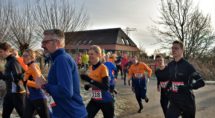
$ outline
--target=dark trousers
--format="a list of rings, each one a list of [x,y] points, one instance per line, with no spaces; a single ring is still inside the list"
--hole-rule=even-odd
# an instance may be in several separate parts
[[[138,103],[140,109],[144,108],[143,107],[142,100],[142,98],[136,95],[136,99]]]
[[[97,102],[93,100],[91,100],[88,104],[86,109],[87,109],[88,114],[88,118],[94,118],[98,111],[101,109],[103,113],[103,117],[106,118],[113,118],[114,116],[114,107],[113,102],[103,103]]]
[[[138,102],[140,108],[143,108],[142,102],[143,101],[141,100],[146,98],[147,86],[147,84],[146,79],[132,79],[132,85],[134,88],[134,90],[137,102]]]
[[[183,99],[183,101],[176,101],[175,99],[171,100],[173,99],[170,99],[170,104],[167,111],[167,117],[165,118],[179,118],[177,117],[182,116],[182,118],[195,118],[195,114],[196,110],[194,96],[192,95],[187,95],[179,99]],[[180,97],[175,98],[177,99]]]
[[[10,116],[14,108],[15,108],[18,114],[21,118],[23,118],[24,101],[25,99],[25,93],[6,93],[5,97],[4,98],[3,105],[3,109],[2,118],[10,118]]]
[[[169,102],[167,95],[163,92],[161,92],[160,103],[165,117],[166,117],[167,111],[168,106]]]
[[[123,75],[124,85],[126,85],[126,80],[127,70],[123,70]]]
[[[116,65],[117,70],[116,77],[118,77],[118,74],[120,70],[121,76],[122,78],[123,74],[121,65]]]
[[[27,98],[26,101],[26,106],[24,114],[24,118],[33,118],[35,112],[37,112],[39,114],[40,118],[50,118],[49,114],[49,110],[48,108],[46,99],[42,99],[32,100],[32,101]]]

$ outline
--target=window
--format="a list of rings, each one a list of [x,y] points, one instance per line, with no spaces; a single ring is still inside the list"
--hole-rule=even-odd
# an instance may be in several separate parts
[[[125,42],[123,38],[121,38],[122,42],[122,44],[125,44]]]
[[[126,44],[126,45],[130,45],[128,40],[125,40]]]
[[[85,40],[81,43],[83,44],[87,44],[87,40]]]
[[[88,44],[91,44],[92,40],[90,40],[89,39]]]

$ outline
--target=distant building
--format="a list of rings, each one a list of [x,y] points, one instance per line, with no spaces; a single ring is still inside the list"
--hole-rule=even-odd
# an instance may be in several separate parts
[[[113,28],[111,29],[107,29],[91,30],[72,32],[65,32],[66,47],[65,47],[67,51],[71,53],[82,52],[85,50],[90,49],[88,48],[92,45],[98,45],[106,52],[110,52],[108,51],[115,52],[124,52],[132,54],[138,53],[139,51],[136,44],[129,38],[121,28]]]

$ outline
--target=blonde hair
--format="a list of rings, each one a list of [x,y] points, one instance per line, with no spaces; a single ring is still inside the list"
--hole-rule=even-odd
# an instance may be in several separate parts
[[[101,55],[102,53],[102,48],[101,50],[100,46],[96,45],[91,45],[93,46],[90,46],[89,50],[92,50],[96,52],[96,53]]]

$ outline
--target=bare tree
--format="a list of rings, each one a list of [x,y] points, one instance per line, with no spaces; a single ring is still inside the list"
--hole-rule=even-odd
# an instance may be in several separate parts
[[[0,0],[0,27],[1,25],[0,32],[0,41],[3,42],[1,41],[6,41],[7,38],[6,37],[9,31],[9,27],[10,23],[11,20],[10,20],[9,16],[11,12],[11,8],[12,8],[10,4],[10,1],[2,0]]]
[[[155,38],[159,39],[158,41],[162,43],[164,48],[165,47],[169,47],[166,45],[172,43],[172,41],[177,39],[178,40],[182,41],[185,45],[186,50],[185,52],[185,56],[186,58],[193,57],[199,57],[203,56],[205,52],[207,52],[209,48],[213,42],[215,38],[212,27],[211,26],[211,19],[209,15],[203,15],[198,9],[198,7],[194,7],[193,4],[192,0],[161,0],[161,4],[160,11],[161,15],[159,20],[155,21],[156,25],[156,27],[152,27]]]
[[[41,35],[41,31],[43,31],[47,29],[51,29],[56,28],[60,29],[66,32],[71,31],[75,31],[83,29],[87,26],[89,19],[89,18],[84,10],[83,6],[80,8],[79,8],[75,6],[75,2],[71,3],[71,1],[65,0],[42,0],[38,2],[37,3],[35,11],[34,18],[35,19],[38,26],[37,34]]]
[[[148,54],[146,52],[144,47],[144,43],[140,41],[139,41],[138,45],[139,43],[138,47],[140,51],[140,58],[143,59],[144,57],[144,59],[148,58]]]
[[[22,52],[26,49],[29,48],[34,48],[37,44],[38,46],[38,38],[36,38],[35,33],[35,22],[32,16],[32,11],[31,7],[29,3],[28,2],[23,10],[15,8],[13,8],[10,18],[12,22],[11,21],[10,30],[10,40],[9,40],[13,45],[14,47],[18,49]]]
[[[8,0],[7,5],[6,5],[2,3],[6,3],[7,0],[1,0],[0,1],[0,23],[1,27],[0,32],[0,42],[4,39],[10,42],[13,46],[21,51],[22,51],[27,48],[35,48],[39,46],[39,42],[41,41],[42,32],[47,29],[51,29],[56,28],[60,29],[64,31],[73,31],[80,30],[86,27],[89,19],[85,11],[83,6],[80,8],[76,8],[75,5],[71,1],[67,0],[42,0],[38,1],[38,0],[21,1],[25,3],[21,7],[15,4],[16,1],[12,0]]]

